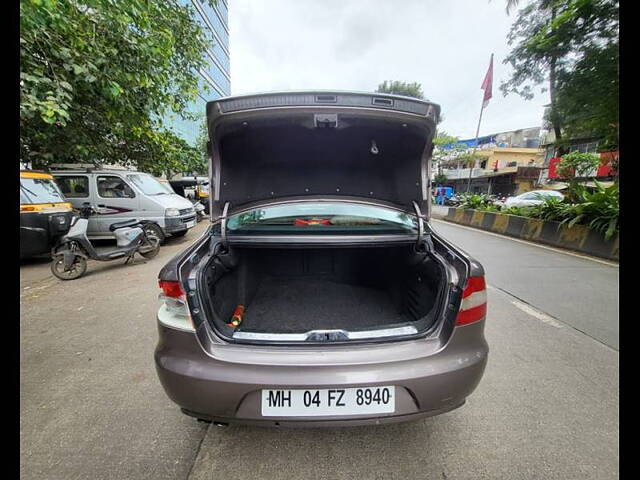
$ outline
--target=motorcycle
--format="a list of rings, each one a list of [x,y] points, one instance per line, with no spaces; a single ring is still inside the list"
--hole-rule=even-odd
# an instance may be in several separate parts
[[[459,194],[455,194],[450,197],[445,199],[445,205],[448,206],[452,206],[454,207],[458,205],[463,201],[463,197]]]
[[[102,261],[109,261],[126,257],[125,264],[132,260],[135,254],[138,253],[145,258],[150,259],[156,256],[160,247],[160,240],[152,227],[146,228],[152,222],[133,220],[113,223],[108,229],[115,234],[117,244],[116,248],[100,254],[93,246],[87,236],[88,218],[96,211],[86,202],[78,215],[74,215],[68,232],[57,240],[51,252],[52,256],[51,271],[58,278],[62,280],[71,280],[79,278],[87,271],[87,259]]]

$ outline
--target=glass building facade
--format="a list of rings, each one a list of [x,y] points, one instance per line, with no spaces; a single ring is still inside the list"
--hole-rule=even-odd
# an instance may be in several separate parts
[[[199,93],[195,101],[190,105],[189,110],[199,116],[200,120],[196,121],[185,120],[175,116],[169,118],[170,127],[190,144],[194,145],[200,130],[200,126],[205,116],[205,106],[208,101],[231,94],[230,83],[230,64],[228,18],[228,0],[217,0],[212,8],[206,0],[183,0],[184,4],[190,5],[196,12],[195,17],[202,28],[207,38],[208,47],[206,52],[206,56],[209,63],[207,67],[199,71]],[[208,92],[204,87],[208,87]]]

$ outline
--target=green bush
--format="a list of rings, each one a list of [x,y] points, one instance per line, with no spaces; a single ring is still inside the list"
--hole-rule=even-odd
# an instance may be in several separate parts
[[[492,203],[486,195],[480,194],[467,195],[460,207],[485,211],[497,211],[506,214],[559,222],[568,226],[585,225],[595,231],[602,233],[607,241],[619,231],[619,188],[617,183],[606,188],[596,181],[594,190],[580,184],[575,186],[573,192],[573,202],[567,197],[560,199],[552,197],[540,197],[542,204],[528,207],[518,207],[500,208]]]
[[[464,194],[462,202],[459,204],[458,208],[471,209],[477,209],[481,210],[492,204],[492,202],[486,194]]]
[[[584,187],[575,192],[578,198],[578,203],[571,205],[562,221],[570,226],[577,224],[582,224],[586,225],[593,230],[603,233],[607,240],[619,231],[619,185],[616,183],[606,188],[596,181],[596,190],[590,191]]]

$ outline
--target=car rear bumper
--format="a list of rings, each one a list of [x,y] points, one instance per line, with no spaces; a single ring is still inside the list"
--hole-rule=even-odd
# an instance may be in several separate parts
[[[331,364],[331,351],[327,348],[326,361],[316,365],[273,365],[223,362],[206,354],[197,342],[195,334],[167,328],[159,324],[160,340],[155,352],[156,367],[161,382],[167,394],[188,415],[217,422],[270,426],[335,426],[379,424],[407,421],[446,412],[461,406],[479,383],[487,363],[488,347],[483,334],[484,321],[457,328],[446,346],[433,355],[393,362],[376,363],[375,358],[365,364]],[[396,385],[396,408],[394,413],[357,416],[297,417],[262,417],[261,412],[261,390],[265,388],[291,389]],[[388,348],[402,348],[400,343],[390,344]],[[286,348],[282,346],[282,355],[291,355]]]

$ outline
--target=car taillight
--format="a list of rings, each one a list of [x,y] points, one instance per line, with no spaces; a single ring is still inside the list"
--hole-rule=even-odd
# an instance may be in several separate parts
[[[460,326],[469,324],[483,319],[486,315],[486,287],[483,275],[469,278],[463,292],[463,297],[458,315],[456,319],[455,326]]]
[[[164,325],[171,328],[182,330],[193,331],[195,330],[188,307],[185,294],[179,282],[175,281],[161,281],[158,283],[163,292],[159,295],[159,299],[163,302],[158,313],[158,320]]]

